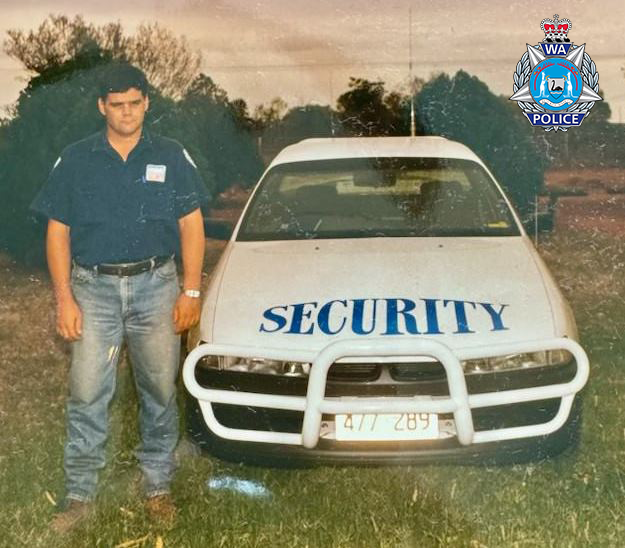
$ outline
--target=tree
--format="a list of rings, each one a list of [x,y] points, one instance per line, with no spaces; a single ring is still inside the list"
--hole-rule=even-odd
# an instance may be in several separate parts
[[[174,98],[181,98],[193,81],[200,66],[200,54],[191,51],[184,37],[176,37],[167,29],[161,27],[156,23],[140,25],[135,36],[131,37],[125,50],[128,61],[143,69],[152,85],[165,95]]]
[[[262,130],[272,126],[280,121],[288,107],[288,105],[284,100],[279,97],[272,99],[272,100],[268,106],[261,104],[255,108],[253,118],[256,128]]]
[[[21,62],[29,71],[40,75],[54,67],[59,67],[88,50],[96,49],[106,52],[114,60],[126,60],[142,69],[150,81],[162,94],[174,98],[181,98],[195,77],[200,65],[200,55],[190,49],[184,37],[178,38],[169,31],[155,23],[139,25],[135,36],[125,36],[120,22],[96,26],[86,23],[80,15],[71,20],[65,15],[50,15],[35,31],[9,30],[4,45],[5,52],[11,57]]]
[[[535,194],[542,190],[544,172],[547,162],[546,156],[538,149],[533,138],[533,129],[521,113],[510,108],[509,101],[504,97],[496,97],[482,81],[460,70],[453,78],[443,74],[429,81],[417,96],[417,112],[426,134],[444,136],[467,145],[487,164],[521,213],[526,214],[531,210]]]
[[[589,123],[597,125],[604,125],[608,123],[612,113],[608,102],[604,100],[595,103],[589,113],[588,119],[584,121],[585,125]],[[602,97],[604,97],[604,92],[599,88],[598,94]]]
[[[335,122],[336,116],[329,106],[311,105],[293,108],[284,116],[280,123],[280,130],[287,145],[308,138],[325,137],[329,137],[336,133],[338,129]]]
[[[291,109],[277,122],[267,128],[262,134],[263,149],[272,156],[284,147],[307,138],[324,137],[330,137],[339,133],[340,128],[336,122],[336,115],[329,106],[309,105]]]
[[[387,94],[383,81],[372,82],[366,79],[350,77],[349,90],[338,97],[337,108],[342,125],[347,134],[358,136],[389,135],[408,135],[409,127],[403,114],[407,98],[395,92]]]
[[[251,132],[255,126],[255,122],[249,115],[246,101],[240,97],[229,102],[229,107],[239,128]]]
[[[235,183],[247,186],[256,181],[262,170],[262,163],[248,126],[249,120],[245,115],[246,111],[245,103],[240,100],[230,103],[226,92],[209,77],[201,73],[193,82],[184,98],[177,104],[175,121],[170,119],[167,135],[184,137],[191,148],[201,153],[212,173],[214,190],[219,193]]]

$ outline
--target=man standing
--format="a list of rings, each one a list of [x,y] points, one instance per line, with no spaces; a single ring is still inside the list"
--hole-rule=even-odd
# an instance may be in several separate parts
[[[96,489],[98,470],[104,467],[109,404],[114,394],[117,362],[122,342],[127,344],[140,404],[141,447],[137,454],[143,473],[147,512],[154,518],[171,522],[176,512],[169,492],[175,466],[174,451],[179,436],[175,381],[177,376],[181,332],[198,323],[200,312],[200,288],[204,246],[203,220],[199,207],[208,196],[191,157],[177,142],[148,133],[142,125],[149,105],[147,78],[141,71],[127,64],[116,64],[106,69],[97,105],[106,122],[105,130],[67,147],[55,164],[45,187],[32,204],[32,208],[48,217],[46,252],[57,305],[57,332],[71,343],[70,393],[67,404],[67,437],[64,454],[66,486],[66,508],[56,516],[51,526],[58,532],[68,531],[89,514]],[[181,291],[174,261],[173,256],[181,256],[184,276]]]

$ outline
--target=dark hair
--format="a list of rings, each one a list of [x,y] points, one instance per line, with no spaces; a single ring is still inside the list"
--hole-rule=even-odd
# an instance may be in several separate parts
[[[110,64],[104,71],[101,78],[99,88],[99,99],[106,100],[108,93],[118,93],[127,91],[131,88],[135,88],[141,91],[144,96],[147,95],[149,85],[145,74],[139,69],[128,63],[120,63]]]

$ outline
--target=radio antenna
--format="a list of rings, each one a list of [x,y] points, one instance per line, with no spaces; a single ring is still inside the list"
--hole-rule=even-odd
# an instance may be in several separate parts
[[[410,136],[415,138],[416,132],[415,114],[414,101],[414,89],[413,66],[412,37],[412,8],[410,5],[409,10],[409,76],[410,82],[409,86],[410,92]]]

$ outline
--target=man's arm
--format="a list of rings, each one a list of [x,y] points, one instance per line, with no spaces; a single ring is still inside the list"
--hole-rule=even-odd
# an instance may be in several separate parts
[[[70,283],[71,263],[70,236],[70,227],[54,219],[50,219],[47,226],[46,249],[48,266],[52,280],[57,307],[56,316],[56,324],[57,332],[65,339],[70,341],[80,339],[82,332],[82,314],[73,296]]]
[[[183,289],[199,290],[201,286],[201,274],[204,256],[205,242],[202,211],[198,208],[178,220],[180,235],[183,270]],[[201,311],[201,302],[199,298],[188,297],[182,293],[178,298],[173,311],[173,319],[176,333],[179,333],[197,324],[199,320]]]

